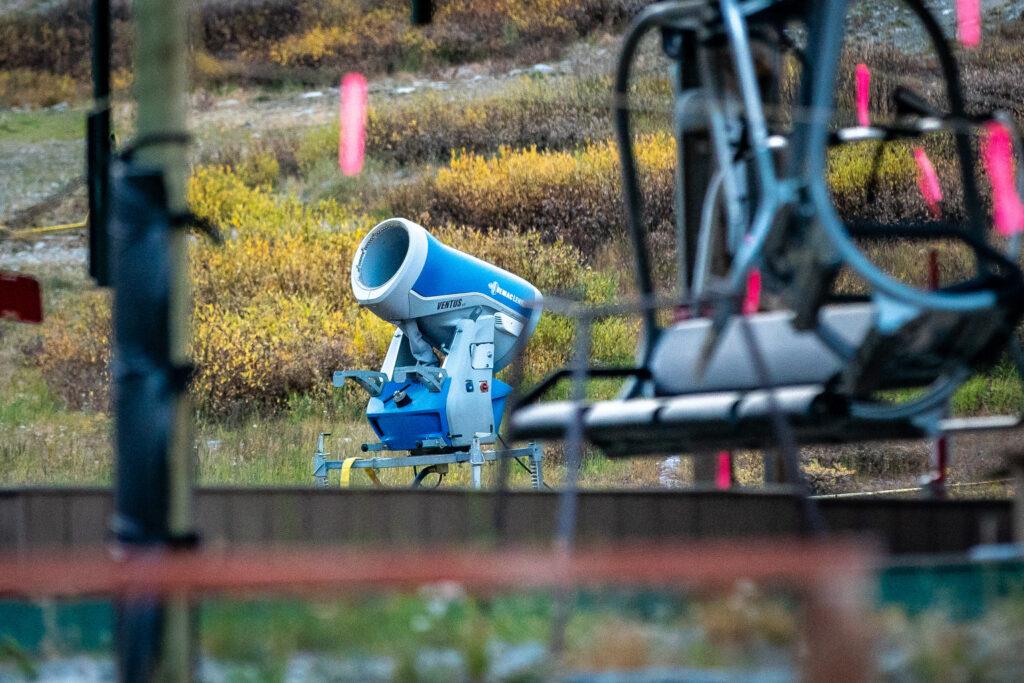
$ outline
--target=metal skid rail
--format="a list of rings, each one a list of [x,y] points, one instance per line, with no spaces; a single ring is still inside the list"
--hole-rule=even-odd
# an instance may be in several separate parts
[[[482,470],[485,463],[498,461],[503,458],[517,459],[525,457],[529,459],[529,467],[532,488],[539,491],[544,485],[542,466],[543,449],[533,442],[523,448],[495,450],[482,448],[479,440],[475,440],[469,450],[442,453],[402,456],[380,456],[365,458],[348,458],[341,460],[328,460],[332,453],[325,451],[325,439],[330,433],[321,433],[317,442],[317,449],[313,457],[313,473],[318,486],[326,486],[330,470],[338,470],[344,474],[353,469],[366,470],[372,474],[370,479],[377,483],[375,473],[380,470],[411,467],[436,468],[468,463],[471,467],[471,488],[478,490],[482,488]],[[412,485],[417,486],[420,481],[418,477]]]

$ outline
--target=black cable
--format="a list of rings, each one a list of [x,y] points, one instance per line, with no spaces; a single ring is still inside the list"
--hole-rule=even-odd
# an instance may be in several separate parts
[[[644,210],[632,138],[630,111],[628,99],[632,68],[641,40],[648,32],[674,17],[680,18],[703,7],[703,3],[660,3],[648,7],[635,17],[625,35],[616,68],[614,86],[613,122],[620,159],[627,224],[634,253],[637,289],[642,296],[650,294],[654,291],[653,280],[644,227]],[[644,314],[640,364],[645,365],[652,351],[657,332],[657,322],[653,311],[647,310]]]
[[[411,486],[411,488],[420,488],[427,477],[433,474],[438,474],[438,480],[432,488],[438,488],[445,475],[437,470],[436,466],[432,465],[426,467],[417,473]]]

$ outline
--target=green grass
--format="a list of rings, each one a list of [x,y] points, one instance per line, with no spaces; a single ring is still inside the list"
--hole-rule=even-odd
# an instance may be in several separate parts
[[[1014,414],[1024,410],[1024,385],[1014,369],[1007,364],[1002,364],[985,375],[972,378],[961,387],[954,396],[952,406],[954,415],[1005,414]]]
[[[8,379],[4,392],[0,398],[0,425],[19,426],[31,422],[53,420],[62,408],[38,373],[21,370]]]
[[[624,670],[663,666],[745,667],[795,665],[798,610],[788,594],[745,589],[725,594],[691,596],[674,590],[640,590],[630,587],[582,591],[573,596],[562,657],[553,659],[546,653],[557,605],[548,591],[517,591],[472,595],[456,584],[440,584],[407,591],[362,592],[340,596],[335,592],[295,598],[213,598],[198,604],[197,631],[200,655],[235,674],[229,680],[281,680],[289,661],[299,656],[323,662],[389,661],[395,680],[450,680],[453,667],[425,668],[422,656],[437,653],[455,654],[468,680],[494,680],[495,669],[509,661],[500,653],[510,646],[527,646],[531,652],[518,677],[499,680],[546,680],[561,671]],[[110,656],[110,637],[82,639],[82,635],[112,632],[114,611],[103,601],[85,603],[53,606],[0,601],[0,615],[26,620],[43,611],[42,628],[22,628],[22,638],[33,642],[0,643],[0,666],[31,668],[50,655]],[[309,673],[315,679],[328,674]]]
[[[85,112],[80,109],[68,109],[63,111],[45,110],[21,112],[17,111],[0,111],[0,142],[35,143],[51,141],[59,141],[82,140],[85,129]]]
[[[267,417],[250,417],[242,422],[228,423],[198,419],[196,425],[197,482],[201,485],[240,485],[245,486],[312,485],[311,460],[320,431],[332,432],[328,445],[334,459],[361,455],[360,444],[377,441],[361,413],[343,405],[325,406],[298,396],[283,414]],[[104,412],[67,410],[47,387],[37,369],[25,365],[9,366],[4,385],[10,389],[0,396],[0,485],[109,485],[112,480],[113,452],[109,439],[112,429],[112,418]],[[613,461],[591,452],[584,462],[580,481],[586,486],[598,488],[649,485],[657,481],[657,463],[653,460]],[[561,447],[547,446],[544,477],[555,488],[565,479]],[[406,468],[382,471],[379,478],[388,487],[404,487],[412,483],[413,471]],[[469,487],[470,467],[453,465],[444,481],[444,487]],[[517,489],[530,487],[529,474],[513,462],[509,469],[509,484]],[[484,469],[484,485],[496,485],[498,470],[494,465]],[[371,481],[357,471],[350,482],[353,487],[371,487]],[[338,485],[338,472],[333,471],[330,484]]]
[[[987,372],[970,378],[955,393],[951,401],[951,412],[953,416],[960,417],[1002,414],[1014,414],[1024,411],[1024,384],[1014,368],[1007,362],[1002,362]],[[880,398],[894,402],[906,402],[920,395],[921,390],[895,390],[880,392]]]
[[[544,592],[467,596],[456,585],[421,588],[418,595],[370,594],[347,600],[327,599],[317,603],[277,600],[207,603],[200,613],[203,652],[221,660],[254,664],[271,676],[278,675],[288,657],[302,651],[344,657],[385,657],[394,659],[399,672],[414,670],[417,654],[426,651],[455,651],[462,656],[471,679],[483,679],[497,662],[492,660],[493,644],[535,643],[543,648],[549,640],[555,606],[551,595]],[[796,632],[796,610],[786,596],[758,594],[728,598],[717,596],[691,600],[671,592],[641,592],[623,589],[608,591],[588,591],[577,595],[566,634],[566,649],[560,661],[542,661],[525,680],[541,680],[549,667],[574,670],[609,670],[656,666],[756,666],[768,652],[784,661],[792,656]],[[727,622],[731,632],[725,639],[720,632]]]

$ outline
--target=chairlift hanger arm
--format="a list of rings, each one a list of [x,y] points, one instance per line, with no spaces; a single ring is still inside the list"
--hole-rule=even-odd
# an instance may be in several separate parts
[[[636,16],[626,32],[615,72],[613,118],[620,159],[628,230],[634,253],[637,287],[641,296],[652,295],[654,288],[646,239],[643,202],[632,138],[631,117],[628,99],[633,64],[642,38],[655,28],[666,27],[679,28],[687,24],[698,30],[705,22],[701,21],[712,8],[710,3],[700,0],[663,2],[648,6]],[[649,355],[656,337],[657,323],[653,311],[645,311],[643,317],[643,336],[646,345],[641,354],[642,361]]]

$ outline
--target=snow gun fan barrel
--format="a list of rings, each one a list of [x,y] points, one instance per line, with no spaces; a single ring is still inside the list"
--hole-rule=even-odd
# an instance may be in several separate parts
[[[427,356],[431,349],[444,350],[450,348],[457,321],[493,314],[495,326],[493,368],[496,373],[511,363],[516,340],[522,334],[531,335],[536,324],[542,297],[539,291],[527,281],[498,267],[445,245],[417,224],[402,218],[392,218],[377,225],[368,233],[356,250],[351,271],[352,288],[357,302],[383,319],[393,323],[409,338],[413,355],[422,363],[437,362]]]
[[[539,316],[542,295],[531,283],[498,267],[447,246],[417,224],[402,218],[393,218],[376,225],[361,242],[352,261],[351,282],[356,302],[397,327],[380,371],[345,371],[334,374],[336,387],[351,379],[370,394],[366,415],[381,443],[371,449],[424,452],[466,449],[476,442],[491,443],[496,439],[510,387],[496,378],[496,374],[514,360],[518,338],[531,336]]]

